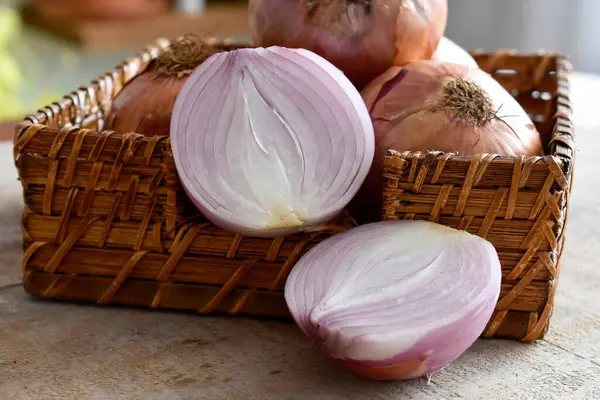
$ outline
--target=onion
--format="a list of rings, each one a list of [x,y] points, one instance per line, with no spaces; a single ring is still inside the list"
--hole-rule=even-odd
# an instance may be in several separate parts
[[[374,134],[368,112],[358,92],[344,75],[329,62],[308,50],[271,47],[270,48],[242,49],[216,54],[203,63],[188,79],[176,101],[171,124],[171,141],[178,175],[190,199],[207,218],[221,228],[250,236],[273,237],[312,228],[333,218],[339,214],[359,189],[371,166],[374,150]]]
[[[392,65],[402,65],[415,60],[427,59],[432,56],[445,29],[447,18],[447,0],[253,0],[249,0],[249,16],[250,28],[256,45],[265,46],[277,45],[287,47],[308,49],[326,58],[343,71],[357,87],[362,87]]]
[[[218,52],[217,48],[210,46],[195,36],[188,35],[172,43],[166,51],[150,63],[145,71],[126,84],[113,100],[112,108],[108,115],[106,128],[120,132],[135,132],[149,136],[168,135],[170,126],[171,114],[175,100],[185,81],[195,68],[210,56]]]
[[[438,371],[460,356],[480,336],[491,316],[499,295],[501,279],[500,261],[494,247],[487,241],[477,236],[430,222],[415,221],[389,221],[363,225],[328,238],[307,252],[292,269],[285,286],[285,298],[291,314],[303,332],[328,355],[343,362],[353,371],[369,378],[381,380],[398,380],[415,378]]]
[[[366,181],[351,207],[352,215],[361,223],[379,220],[381,208],[383,178],[382,173],[383,160],[388,149],[400,151],[421,151],[434,150],[472,155],[479,153],[490,153],[505,156],[525,155],[529,156],[542,155],[542,142],[537,130],[525,111],[518,103],[500,84],[484,71],[460,65],[430,61],[421,61],[402,67],[392,67],[368,85],[362,92],[374,124],[376,148],[373,166]]]
[[[436,50],[432,57],[432,60],[442,62],[446,62],[464,65],[473,68],[478,68],[479,66],[472,56],[463,48],[451,40],[446,37],[442,37]]]

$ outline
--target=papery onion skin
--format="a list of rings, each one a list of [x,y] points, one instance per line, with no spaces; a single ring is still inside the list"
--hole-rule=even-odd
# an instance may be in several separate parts
[[[307,252],[292,269],[285,286],[285,297],[289,310],[300,328],[326,354],[345,363],[349,369],[367,378],[379,380],[401,380],[417,378],[440,370],[456,359],[474,343],[484,330],[492,314],[500,293],[501,269],[499,258],[492,244],[477,236],[430,222],[429,221],[387,221],[363,225],[328,238]]]
[[[123,133],[134,132],[149,136],[169,136],[171,112],[177,96],[185,80],[174,77],[163,77],[151,71],[143,73],[127,84],[113,101],[112,111],[107,119],[106,129],[112,130]]]
[[[434,54],[431,59],[435,61],[464,65],[471,68],[477,68],[479,67],[475,59],[466,50],[450,39],[446,37],[442,37]]]
[[[435,150],[449,153],[456,152],[462,155],[473,155],[481,153],[497,154],[501,156],[535,156],[543,154],[541,137],[526,112],[513,97],[494,79],[484,71],[456,64],[431,61],[420,61],[401,67],[392,67],[364,88],[361,93],[370,112],[375,131],[376,148],[373,166],[365,183],[351,206],[352,213],[361,223],[379,221],[381,212],[383,182],[382,171],[384,157],[389,149],[400,151],[424,151]]]
[[[199,64],[220,50],[207,44],[199,38],[192,35],[187,35],[173,42],[169,48],[160,56],[149,64],[146,70],[126,84],[113,100],[105,128],[123,133],[134,132],[148,136],[169,136],[171,114],[176,98],[188,77]]]
[[[362,1],[340,0],[249,0],[249,19],[251,32],[256,45],[265,47],[274,45],[295,48],[305,48],[322,56],[341,69],[357,87],[361,88],[392,65],[403,65],[412,61],[430,58],[436,49],[445,29],[447,18],[447,0],[366,0]]]
[[[275,237],[311,229],[336,217],[358,191],[371,166],[374,150],[373,127],[360,93],[340,71],[325,59],[305,49],[289,49],[275,46],[268,48],[240,49],[218,54],[210,58],[194,71],[177,97],[171,122],[171,141],[176,168],[183,187],[191,200],[205,217],[224,230],[256,237]]]

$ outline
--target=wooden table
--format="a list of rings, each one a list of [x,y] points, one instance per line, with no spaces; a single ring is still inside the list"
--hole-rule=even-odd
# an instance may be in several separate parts
[[[12,164],[10,144],[0,142],[0,226],[0,399],[191,399],[296,400],[443,399],[490,400],[591,399],[600,398],[600,229],[600,187],[597,176],[600,151],[600,125],[595,108],[587,99],[600,90],[600,78],[579,75],[573,82],[577,142],[579,149],[574,190],[556,307],[547,338],[532,345],[500,340],[479,340],[465,355],[432,378],[400,383],[378,383],[359,379],[316,351],[293,324],[244,318],[210,317],[181,313],[79,305],[38,301],[26,295],[20,286],[21,233],[18,225],[22,208],[21,193]]]
[[[133,47],[142,47],[152,42],[158,37],[174,38],[191,33],[201,36],[238,37],[247,35],[248,29],[248,23],[247,2],[243,1],[210,2],[202,13],[195,15],[188,15],[175,11],[170,11],[162,15],[134,20],[87,20],[83,19],[63,21],[50,19],[39,14],[31,7],[24,7],[21,13],[23,19],[26,23],[77,44],[80,50],[99,53]]]

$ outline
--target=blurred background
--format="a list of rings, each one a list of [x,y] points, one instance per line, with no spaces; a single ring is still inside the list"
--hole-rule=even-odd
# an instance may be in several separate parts
[[[539,50],[556,51],[568,55],[578,71],[600,73],[600,0],[449,0],[449,15],[446,35],[467,49],[480,48],[491,49],[506,48],[515,49],[522,52],[534,52]]]
[[[234,36],[244,37],[247,31],[245,1],[232,0],[0,0],[0,123],[18,119],[96,77],[159,36],[172,37],[191,32],[202,35]],[[508,48],[526,52],[542,50],[557,51],[569,55],[577,71],[600,74],[600,0],[449,0],[449,19],[446,35],[467,49],[482,48],[489,49]]]

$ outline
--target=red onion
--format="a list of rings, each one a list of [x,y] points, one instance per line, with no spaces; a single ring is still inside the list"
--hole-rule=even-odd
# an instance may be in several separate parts
[[[452,63],[464,65],[473,68],[478,68],[478,64],[468,52],[456,43],[446,37],[442,37],[436,50],[432,57],[435,61]]]
[[[491,316],[500,293],[501,271],[499,258],[493,246],[487,241],[477,236],[430,222],[416,221],[389,221],[363,225],[328,238],[307,252],[294,267],[286,283],[285,296],[290,312],[301,329],[328,355],[343,362],[358,374],[377,380],[398,380],[415,378],[438,371],[460,356],[480,336]]]
[[[126,84],[113,100],[112,106],[107,118],[106,129],[124,133],[129,132],[134,132],[150,136],[168,136],[169,132],[171,114],[175,100],[185,81],[195,68],[212,55],[221,50],[192,35],[187,35],[173,42],[167,50],[149,64],[146,70]]]
[[[540,135],[524,109],[500,84],[484,71],[456,64],[427,61],[421,61],[401,67],[392,67],[372,82],[361,93],[369,109],[375,131],[376,148],[373,166],[363,187],[351,207],[354,217],[362,223],[380,220],[381,198],[383,181],[381,168],[387,150],[392,149],[399,151],[421,151],[434,150],[472,155],[479,153],[490,153],[505,156],[525,155],[530,156],[543,154]]]
[[[392,65],[402,65],[412,61],[431,58],[445,29],[447,18],[447,0],[249,0],[249,14],[250,28],[256,45],[265,46],[275,45],[296,48],[306,48],[326,58],[343,71],[357,87],[362,87]]]
[[[366,108],[358,92],[341,72],[323,58],[306,49],[269,48],[242,49],[216,54],[204,62],[187,80],[175,103],[171,125],[171,141],[178,175],[190,199],[206,217],[221,228],[251,236],[273,237],[312,228],[331,219],[341,212],[358,190],[365,178],[372,163],[374,144],[373,128]]]

